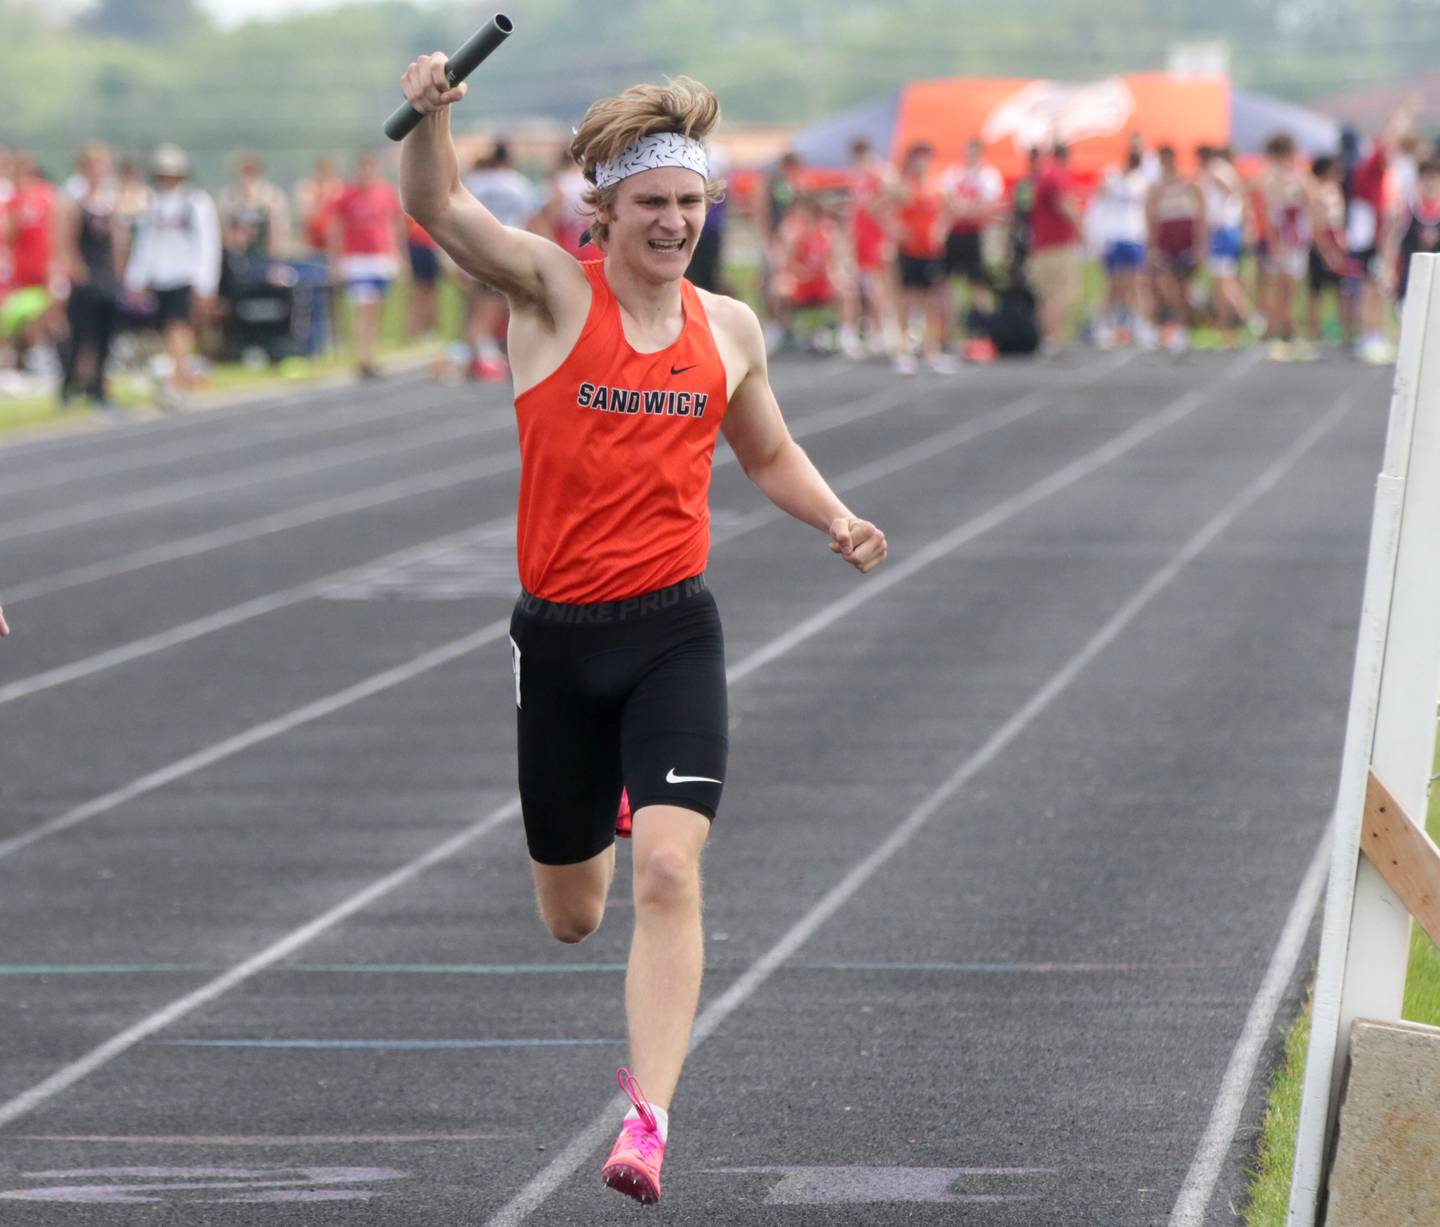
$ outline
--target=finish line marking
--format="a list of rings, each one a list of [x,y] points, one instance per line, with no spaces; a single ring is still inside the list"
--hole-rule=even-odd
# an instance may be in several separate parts
[[[705,1169],[706,1174],[778,1174],[782,1178],[770,1188],[763,1202],[767,1205],[814,1205],[896,1203],[1006,1203],[1038,1200],[1038,1195],[985,1192],[964,1192],[951,1188],[964,1177],[981,1178],[1058,1175],[1057,1169],[1014,1167],[862,1167],[858,1166],[790,1167],[766,1166]]]

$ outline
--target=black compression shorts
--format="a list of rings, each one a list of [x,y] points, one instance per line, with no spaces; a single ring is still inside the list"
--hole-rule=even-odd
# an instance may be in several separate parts
[[[562,604],[522,593],[511,617],[511,641],[517,700],[519,788],[529,853],[539,864],[564,865],[588,860],[612,844],[622,784],[628,791],[633,813],[655,803],[677,806],[714,818],[719,802],[728,754],[728,720],[723,640],[717,607],[702,575],[642,596],[598,604]]]

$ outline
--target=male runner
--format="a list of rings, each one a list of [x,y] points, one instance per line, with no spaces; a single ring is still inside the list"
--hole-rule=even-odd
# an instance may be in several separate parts
[[[1266,165],[1260,181],[1265,203],[1268,237],[1267,284],[1270,298],[1266,304],[1268,355],[1274,361],[1291,361],[1296,357],[1293,342],[1294,323],[1293,316],[1295,288],[1308,269],[1314,211],[1312,180],[1298,160],[1296,141],[1286,132],[1271,137],[1265,144]]]
[[[1386,287],[1399,305],[1403,305],[1408,283],[1410,256],[1419,253],[1435,253],[1440,250],[1440,162],[1432,156],[1418,164],[1416,189],[1413,198],[1402,204],[1400,211],[1387,223],[1383,236],[1380,266]]]
[[[529,229],[543,207],[544,201],[535,185],[513,165],[508,143],[498,138],[489,154],[480,160],[463,180],[463,185],[499,223],[510,228]],[[488,382],[502,382],[510,375],[510,367],[499,342],[506,330],[506,305],[504,296],[493,286],[467,278],[465,339],[470,351],[470,373],[473,378]]]
[[[1350,330],[1342,284],[1348,256],[1346,237],[1346,205],[1342,182],[1343,168],[1338,159],[1327,155],[1314,158],[1310,167],[1313,180],[1312,201],[1311,242],[1307,271],[1306,340],[1296,347],[1297,356],[1314,357],[1322,338],[1321,311],[1323,295],[1331,291],[1338,320],[1347,339]]]
[[[1411,130],[1419,109],[1413,101],[1407,101],[1391,116],[1384,129],[1376,136],[1369,154],[1353,168],[1349,184],[1347,218],[1350,281],[1359,298],[1359,336],[1357,356],[1368,364],[1387,365],[1394,361],[1394,351],[1386,335],[1386,285],[1392,281],[1388,270],[1382,270],[1378,257],[1384,232],[1393,215],[1389,182],[1391,169],[1405,148],[1414,149],[1415,135]]]
[[[1042,353],[1058,353],[1069,338],[1072,316],[1083,295],[1083,250],[1077,209],[1069,167],[1068,147],[1057,142],[1049,160],[1037,174],[1030,216],[1030,271],[1039,301],[1042,337]]]
[[[1157,322],[1163,322],[1162,335],[1167,350],[1181,353],[1187,348],[1193,313],[1189,295],[1190,281],[1202,265],[1208,247],[1204,195],[1195,181],[1179,172],[1175,148],[1167,145],[1158,150],[1162,177],[1150,188],[1146,204],[1150,251],[1153,257]]]
[[[849,512],[790,436],[768,382],[764,338],[755,313],[737,300],[695,289],[683,276],[718,184],[710,180],[702,142],[719,116],[714,95],[686,77],[665,86],[637,86],[589,108],[571,147],[588,181],[592,236],[606,258],[583,264],[544,237],[500,224],[461,184],[447,113],[467,87],[448,87],[441,53],[412,62],[401,80],[406,98],[425,117],[402,145],[403,204],[463,269],[504,293],[510,303],[510,348],[522,461],[517,537],[522,592],[511,620],[522,812],[542,918],[555,938],[576,943],[600,925],[615,868],[614,829],[622,784],[632,801],[635,923],[625,992],[632,1068],[618,1076],[634,1104],[601,1176],[605,1183],[645,1203],[658,1201],[670,1106],[691,1033],[703,966],[700,858],[725,780],[727,726],[722,628],[703,575],[709,544],[707,495],[716,435],[722,429],[744,471],[776,505],[828,535],[830,548],[863,573],[884,561],[887,543],[879,528]]]
[[[102,408],[109,408],[104,376],[111,342],[118,322],[120,283],[128,253],[126,238],[118,232],[109,154],[104,145],[93,143],[85,148],[79,160],[80,176],[77,191],[59,201],[55,231],[57,258],[70,287],[67,305],[69,340],[63,347],[60,403],[66,406],[81,388]]]
[[[1117,344],[1133,342],[1148,350],[1154,348],[1154,331],[1151,322],[1150,297],[1145,276],[1148,234],[1146,203],[1152,181],[1143,169],[1141,151],[1132,148],[1123,166],[1111,167],[1103,177],[1092,200],[1090,219],[1100,241],[1106,284],[1105,316],[1096,334],[1101,348],[1112,348]]]
[[[922,323],[921,352],[931,370],[939,374],[955,374],[959,368],[954,358],[943,350],[950,321],[949,288],[945,279],[944,244],[950,218],[950,204],[932,170],[935,149],[926,142],[911,146],[902,164],[895,217],[899,231],[898,256],[901,286],[900,323],[902,349],[891,361],[897,373],[912,375],[918,368],[911,346],[911,329],[917,317]]]
[[[1233,163],[1230,147],[1201,147],[1197,152],[1200,163],[1198,180],[1205,198],[1206,223],[1209,234],[1209,268],[1212,294],[1218,326],[1230,345],[1238,342],[1238,330],[1249,325],[1254,311],[1238,275],[1244,248],[1249,193]]]
[[[899,188],[895,169],[889,162],[879,157],[866,137],[852,140],[850,233],[860,299],[861,324],[870,351],[894,358],[901,348],[897,311],[896,260],[893,213]]]
[[[941,191],[952,203],[952,221],[945,243],[944,261],[948,288],[946,306],[954,313],[954,288],[958,282],[964,282],[968,291],[967,306],[986,311],[993,309],[994,299],[992,280],[984,258],[984,235],[1003,212],[1004,182],[998,170],[984,160],[982,143],[978,138],[967,140],[964,163],[947,168],[940,176]]]
[[[188,182],[190,170],[187,154],[175,145],[163,144],[155,149],[150,166],[156,188],[147,211],[139,217],[124,277],[124,288],[131,302],[152,308],[154,326],[160,330],[167,357],[168,381],[160,380],[159,403],[169,408],[176,394],[198,387],[199,380],[191,364],[195,346],[195,324],[211,318],[221,270],[220,228],[216,206],[208,193]]]
[[[395,190],[382,175],[379,155],[367,150],[357,155],[357,174],[332,205],[329,254],[330,266],[344,286],[351,305],[351,339],[360,380],[379,378],[378,354],[382,303],[397,278],[409,278],[409,264],[400,262],[401,254],[408,251],[408,227]]]

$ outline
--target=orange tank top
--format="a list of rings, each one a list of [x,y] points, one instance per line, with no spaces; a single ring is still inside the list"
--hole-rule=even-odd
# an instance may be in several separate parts
[[[625,599],[661,588],[704,571],[709,549],[709,491],[714,445],[727,400],[726,372],[697,291],[688,279],[680,282],[685,322],[679,338],[665,350],[642,355],[625,338],[619,308],[600,260],[581,264],[593,290],[591,305],[580,338],[557,370],[515,399],[522,462],[517,533],[519,575],[526,592],[555,602],[590,603]]]
[[[944,241],[940,226],[942,196],[934,179],[928,178],[923,180],[905,179],[905,194],[897,215],[901,231],[899,250],[911,258],[932,259],[944,253]]]

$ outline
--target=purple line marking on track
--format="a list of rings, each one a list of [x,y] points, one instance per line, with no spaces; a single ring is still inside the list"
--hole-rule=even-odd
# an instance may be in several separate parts
[[[1094,973],[1103,972],[1135,973],[1141,972],[1211,970],[1215,964],[1189,963],[1021,963],[941,962],[830,961],[811,961],[789,964],[791,970],[854,970],[1012,974]]]
[[[281,1146],[399,1144],[449,1142],[459,1143],[489,1140],[503,1140],[521,1136],[515,1132],[457,1132],[459,1133],[295,1135],[14,1135],[15,1141],[133,1145],[256,1147]]]
[[[861,971],[874,970],[987,974],[1120,973],[1214,970],[1237,965],[1232,962],[1074,962],[908,962],[873,960],[796,961],[784,964],[786,971],[823,970]],[[269,968],[266,974],[377,974],[496,975],[624,973],[628,966],[623,963],[560,963],[544,964],[291,964]],[[0,976],[214,973],[219,968],[196,965],[145,964],[0,966]],[[739,963],[707,962],[705,972],[722,974],[742,968]],[[723,935],[711,935],[716,940],[723,940]]]
[[[243,1168],[135,1166],[61,1170],[21,1173],[26,1179],[132,1179],[136,1183],[119,1183],[49,1186],[0,1192],[0,1199],[76,1203],[151,1203],[171,1201],[204,1204],[240,1202],[367,1200],[384,1194],[365,1189],[315,1188],[319,1185],[351,1185],[403,1179],[409,1174],[389,1168],[337,1167],[251,1167]],[[224,1191],[228,1196],[198,1198],[184,1195],[200,1191]]]
[[[179,1039],[150,1041],[151,1046],[174,1046],[281,1049],[411,1051],[524,1047],[619,1045],[627,1042],[619,1039],[527,1039],[493,1040],[264,1040],[229,1039],[222,1040]]]
[[[955,1191],[950,1187],[963,1177],[1051,1176],[1058,1174],[1057,1169],[998,1167],[922,1168],[912,1167],[766,1167],[703,1169],[709,1173],[742,1173],[777,1174],[782,1178],[770,1190],[765,1199],[766,1205],[797,1205],[919,1202],[934,1203],[993,1203],[1037,1200],[1037,1195]]]

